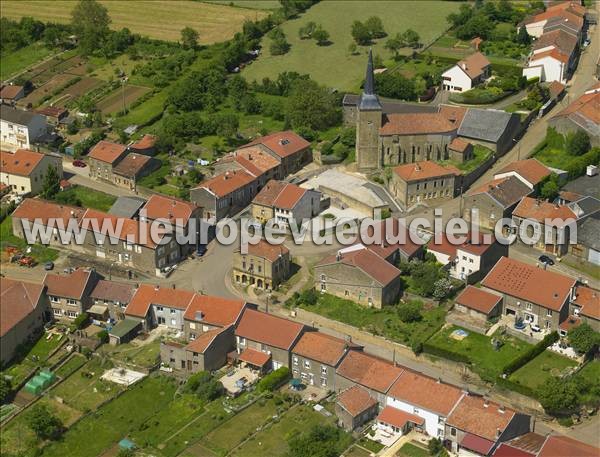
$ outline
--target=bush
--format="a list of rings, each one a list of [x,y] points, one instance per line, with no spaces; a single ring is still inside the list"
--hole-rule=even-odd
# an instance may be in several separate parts
[[[559,337],[558,333],[555,331],[546,336],[538,343],[509,363],[504,367],[503,372],[507,376],[513,373],[539,355],[547,349],[551,345],[558,341]]]
[[[587,323],[584,323],[569,331],[568,336],[569,344],[580,354],[587,354],[597,347],[600,342],[600,334],[594,331]]]
[[[499,87],[488,87],[486,88],[475,88],[462,93],[452,93],[450,96],[450,100],[458,103],[471,104],[490,104],[505,98],[510,92],[505,91]]]
[[[402,322],[408,323],[412,322],[416,322],[422,319],[421,311],[422,309],[422,305],[420,302],[413,301],[398,305],[397,310],[398,316]]]
[[[96,336],[100,341],[102,343],[107,343],[109,340],[109,335],[107,330],[102,330],[96,334]]]
[[[290,371],[288,367],[281,367],[265,376],[261,379],[257,385],[257,391],[260,392],[270,391],[271,392],[275,390],[286,382],[290,379]]]
[[[87,323],[89,318],[88,314],[84,312],[75,318],[71,325],[72,330],[78,330],[84,327]]]

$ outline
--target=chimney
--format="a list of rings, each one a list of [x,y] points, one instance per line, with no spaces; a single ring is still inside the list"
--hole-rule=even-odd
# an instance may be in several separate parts
[[[155,286],[155,291],[157,291],[161,288],[160,287],[157,283]]]
[[[172,287],[172,289],[175,290],[176,288],[176,286],[173,282]]]
[[[502,434],[502,430],[501,432],[500,428],[497,428],[496,433],[496,437],[499,438],[500,438],[501,434]]]
[[[464,61],[462,64],[461,62],[461,66],[463,70],[467,70],[467,65]]]
[[[499,413],[504,414],[505,412],[505,407],[503,405],[499,405],[498,410]]]
[[[419,164],[417,163],[415,163],[415,171],[421,171],[421,168]]]
[[[437,384],[441,384],[441,377],[438,377],[437,380]]]

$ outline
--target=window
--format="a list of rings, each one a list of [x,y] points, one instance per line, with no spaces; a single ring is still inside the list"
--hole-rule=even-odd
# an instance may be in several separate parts
[[[170,309],[170,313],[172,314],[176,314],[176,310],[174,309]]]
[[[157,306],[156,309],[157,311],[161,312],[163,311],[163,307],[161,306]]]
[[[196,324],[192,322],[189,323],[189,328],[192,329],[196,329]]]
[[[304,362],[304,367],[308,369],[310,369],[311,366],[310,361],[306,360]]]
[[[413,413],[415,414],[419,414],[419,409],[415,408],[413,408]]]
[[[70,305],[75,306],[77,305],[77,301],[73,299],[67,299],[67,304]]]
[[[171,325],[176,325],[177,323],[176,319],[171,319]]]
[[[325,378],[321,378],[321,385],[322,387],[326,387],[327,385],[327,379]]]
[[[530,303],[526,303],[526,309],[528,310],[532,310],[532,304]]]
[[[326,288],[326,284],[322,283],[324,284],[321,284],[321,291],[325,291],[327,290]]]
[[[323,365],[321,367],[321,374],[326,375],[327,373],[327,366]]]
[[[552,310],[548,309],[547,310],[547,317],[552,317]]]
[[[320,275],[320,280],[323,281],[327,280],[326,279],[326,276],[323,274]]]
[[[62,310],[60,309],[54,308],[53,311],[54,315],[62,315]]]
[[[210,327],[206,325],[203,325],[202,328],[203,332],[206,332],[210,330]]]
[[[190,333],[189,335],[189,339],[191,340],[195,340],[196,338],[196,334],[194,333]]]
[[[67,311],[67,313],[68,317],[75,318],[78,316],[78,313],[73,311]]]
[[[293,363],[294,365],[298,365],[298,358],[299,357],[295,356],[293,358]]]
[[[54,296],[50,296],[50,301],[54,303],[60,303],[60,301],[59,297]]]
[[[469,258],[469,262],[471,263],[475,263],[474,262],[473,258]]]
[[[344,294],[347,298],[349,296],[349,292],[350,291],[346,290],[345,289]]]
[[[246,344],[246,339],[242,337],[240,337],[239,342],[239,343],[241,346],[245,346]]]
[[[450,433],[451,431],[451,436],[456,436],[457,433],[455,428],[451,428]]]

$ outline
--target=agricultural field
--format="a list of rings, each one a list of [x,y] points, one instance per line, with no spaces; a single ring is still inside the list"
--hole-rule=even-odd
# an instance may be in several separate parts
[[[19,50],[20,51],[0,56],[2,60],[2,65],[0,65],[0,79],[4,80],[20,72],[25,70],[30,66],[50,56],[52,51],[40,43],[34,43]]]
[[[98,88],[104,84],[102,80],[95,78],[87,77],[83,77],[76,83],[66,88],[58,94],[56,96],[52,101],[52,106],[62,107],[66,107],[69,103],[74,101],[83,95],[87,94],[93,90]]]
[[[272,56],[269,51],[270,39],[266,37],[263,41],[262,55],[255,61],[244,69],[243,74],[249,81],[255,80],[260,81],[265,77],[271,77],[285,71],[295,71],[308,74],[319,83],[341,90],[350,90],[357,91],[364,76],[368,46],[360,47],[357,55],[350,55],[348,48],[353,41],[351,34],[351,25],[354,20],[364,20],[371,16],[379,16],[389,37],[410,28],[419,33],[422,43],[426,45],[444,33],[448,26],[446,18],[449,13],[458,10],[459,4],[455,2],[413,0],[398,2],[374,1],[365,2],[349,1],[329,1],[325,0],[313,6],[298,18],[286,22],[281,27],[292,48],[286,55]],[[298,35],[299,29],[309,21],[313,21],[321,25],[330,35],[331,44],[324,46],[317,46],[314,40],[301,40]],[[391,53],[383,48],[386,38],[375,41],[372,46],[374,53],[382,56],[384,60],[391,57]],[[305,59],[308,54],[311,58]]]
[[[150,88],[132,85],[126,85],[124,89],[120,88],[116,89],[98,102],[96,105],[103,115],[115,113],[122,110],[143,96],[151,90]]]
[[[112,20],[110,27],[116,30],[126,27],[135,33],[161,40],[176,41],[180,40],[180,31],[186,27],[191,27],[199,33],[199,41],[204,45],[231,39],[236,32],[240,31],[245,20],[256,20],[266,16],[268,12],[257,9],[238,8],[225,5],[180,0],[136,1],[135,9],[131,7],[131,2],[123,0],[117,1],[100,1],[105,5]],[[32,16],[41,20],[62,23],[70,22],[73,4],[72,0],[2,0],[2,16],[15,19],[25,16]],[[168,17],[168,21],[161,20]]]
[[[257,9],[268,10],[273,10],[279,8],[281,5],[278,0],[216,0],[206,0],[206,3],[208,3],[233,6],[241,8]]]

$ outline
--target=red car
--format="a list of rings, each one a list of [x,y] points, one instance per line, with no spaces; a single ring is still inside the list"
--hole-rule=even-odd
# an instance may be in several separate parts
[[[73,162],[73,166],[78,167],[85,168],[87,165],[84,161],[80,160],[74,160]]]

